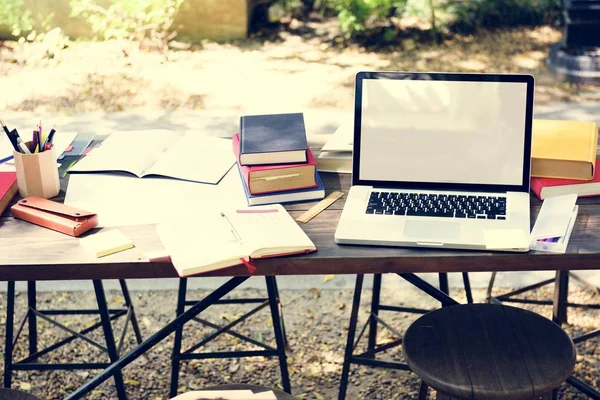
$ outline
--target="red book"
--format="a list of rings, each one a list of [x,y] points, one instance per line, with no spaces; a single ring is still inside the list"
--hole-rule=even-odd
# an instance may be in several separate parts
[[[542,200],[549,197],[560,195],[576,193],[580,197],[587,197],[600,195],[600,168],[596,168],[593,179],[584,181],[584,180],[561,179],[532,177],[531,180],[531,190]]]
[[[18,191],[16,172],[0,172],[0,217],[8,206]]]
[[[316,161],[310,149],[308,149],[307,154],[308,162],[304,163],[265,165],[257,165],[249,166],[239,165],[242,175],[251,194],[259,194],[302,189],[316,187],[318,184],[315,179]],[[239,164],[240,143],[239,134],[234,134],[232,141],[233,151]]]

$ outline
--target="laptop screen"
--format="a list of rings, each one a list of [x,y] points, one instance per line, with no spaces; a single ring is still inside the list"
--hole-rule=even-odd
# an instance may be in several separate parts
[[[525,168],[528,181],[529,173],[530,140],[526,142],[527,124],[531,124],[531,114],[528,122],[528,82],[522,82],[462,80],[444,80],[444,74],[433,79],[361,79],[360,123],[359,148],[358,178],[362,181],[370,181],[484,185],[521,186],[524,182]]]

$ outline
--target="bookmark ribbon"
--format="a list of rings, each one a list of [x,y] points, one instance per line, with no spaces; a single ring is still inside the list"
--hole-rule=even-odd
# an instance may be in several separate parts
[[[244,258],[240,258],[241,262],[247,267],[248,271],[251,275],[255,273],[256,271],[256,267],[252,264],[251,260],[245,260]]]

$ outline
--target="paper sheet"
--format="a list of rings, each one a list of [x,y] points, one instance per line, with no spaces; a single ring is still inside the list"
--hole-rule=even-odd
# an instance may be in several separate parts
[[[494,229],[492,230],[484,230],[483,232],[485,245],[487,249],[494,250],[529,249],[529,240],[524,231],[517,229]]]
[[[206,210],[219,210],[226,205],[234,207],[246,207],[247,203],[238,171],[232,167],[218,185],[196,183],[170,179],[149,177],[141,179],[129,175],[112,173],[92,174],[74,174],[70,176],[64,204],[80,207],[98,213],[100,227],[152,224],[180,219],[188,219],[200,214]]]
[[[349,120],[342,123],[333,135],[325,144],[321,150],[321,152],[339,151],[353,151],[354,125],[353,120]]]
[[[58,130],[54,136],[53,143],[57,159],[71,143],[75,138],[77,134],[76,132],[60,132]],[[13,155],[13,148],[4,132],[0,132],[0,160]],[[0,171],[15,171],[14,160],[12,159],[0,165]]]
[[[560,237],[564,235],[569,225],[577,199],[577,194],[570,194],[552,197],[545,199],[535,222],[531,235],[532,240],[549,238],[554,237]]]
[[[120,131],[114,132],[89,154],[80,160],[70,171],[76,172],[95,171],[127,171],[139,176],[143,175],[144,170],[150,168],[155,162],[173,142],[178,141],[181,135],[175,132],[167,130],[148,130],[146,131]]]
[[[250,390],[225,390],[221,391],[211,390],[205,391],[193,391],[182,394],[172,399],[173,400],[187,400],[210,399],[242,400],[275,400],[277,399],[273,391],[269,391],[255,394]]]
[[[210,183],[217,183],[232,166],[235,162],[235,158],[233,154],[231,140],[197,134],[190,133],[180,139],[177,143],[167,150],[152,167],[147,170],[144,174],[157,174],[167,176],[175,176],[180,179]]]

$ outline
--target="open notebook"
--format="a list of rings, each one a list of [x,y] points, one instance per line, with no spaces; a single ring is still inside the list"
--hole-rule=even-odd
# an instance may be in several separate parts
[[[157,224],[157,232],[178,274],[182,277],[228,267],[244,263],[253,258],[263,258],[295,254],[308,253],[316,251],[315,245],[280,204],[248,208],[224,210],[207,214],[198,219]]]
[[[203,183],[217,184],[235,162],[235,158],[231,153],[231,141],[194,132],[184,134],[167,130],[147,130],[145,131],[126,131],[114,132],[97,147],[71,168],[68,173],[85,172],[96,172],[119,171],[130,173],[140,178],[147,176],[159,176]]]

